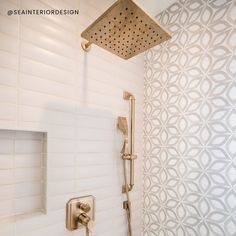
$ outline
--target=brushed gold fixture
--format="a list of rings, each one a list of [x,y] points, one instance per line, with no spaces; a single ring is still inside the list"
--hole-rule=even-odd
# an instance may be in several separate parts
[[[126,162],[127,161],[123,159],[123,171],[125,186],[124,184],[125,188],[124,191],[125,189],[126,198],[127,200],[123,202],[123,208],[126,212],[128,225],[128,236],[132,236],[132,231],[131,214],[131,203],[130,199],[128,186],[127,179]]]
[[[93,23],[85,30],[81,33],[81,36],[88,41],[82,43],[82,48],[86,51],[90,50],[90,45],[93,43],[124,59],[128,59],[153,47],[171,38],[170,34],[154,19],[150,16],[139,6],[131,0],[118,0],[108,9]]]
[[[123,99],[126,100],[130,101],[130,113],[131,111],[130,118],[130,144],[129,146],[128,133],[128,123],[126,118],[124,117],[118,117],[117,124],[118,129],[122,131],[124,138],[124,142],[123,147],[121,151],[121,156],[123,160],[123,164],[124,184],[122,187],[122,193],[125,193],[126,195],[127,200],[123,202],[123,209],[125,209],[127,214],[128,226],[128,236],[132,236],[131,221],[131,203],[129,195],[129,190],[130,192],[133,188],[134,184],[134,160],[138,157],[135,155],[134,146],[134,142],[135,120],[135,98],[130,92],[124,91],[123,95]],[[131,161],[130,162],[130,183],[128,184],[127,178],[126,163],[127,160]]]
[[[118,117],[118,121],[117,125],[119,129],[123,132],[124,136],[128,138],[128,126],[127,119],[124,117]]]
[[[128,135],[128,126],[127,119],[124,117],[118,117],[117,126],[123,133],[124,137],[124,142],[122,150],[121,151],[123,160],[124,159],[129,159],[129,152]]]
[[[134,149],[135,127],[135,98],[130,92],[126,91],[124,91],[123,95],[123,99],[129,101],[130,101],[130,138],[130,183],[128,187],[129,187],[129,191],[131,191],[134,185],[134,161],[137,157],[135,154]],[[123,192],[125,191],[124,188],[125,188],[123,185]]]
[[[91,43],[86,41],[83,41],[81,44],[82,49],[87,52],[89,52],[91,48]]]
[[[85,212],[88,213],[91,209],[90,205],[86,203],[79,202],[77,205],[78,207],[79,208]]]
[[[130,150],[129,152],[128,141],[128,130],[127,119],[124,117],[118,117],[117,125],[119,129],[123,132],[124,138],[124,144],[121,153],[123,159],[130,160],[130,182],[128,185],[128,190],[131,191],[134,185],[134,161],[137,157],[134,152],[134,140],[135,112],[135,98],[130,92],[124,91],[123,95],[123,99],[129,101],[130,101],[130,113],[131,111],[130,118]],[[127,186],[123,186],[122,191],[124,194],[126,187]]]
[[[86,229],[86,236],[89,236],[91,229],[93,220],[94,222],[95,216],[95,199],[93,196],[89,195],[90,196],[85,196],[71,199],[67,202],[66,209],[66,228],[71,231],[78,229],[84,226]]]

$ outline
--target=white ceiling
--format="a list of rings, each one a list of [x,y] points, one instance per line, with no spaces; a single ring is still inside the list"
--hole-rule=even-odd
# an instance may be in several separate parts
[[[178,0],[135,0],[135,2],[136,2],[145,10],[152,16],[156,16],[157,14],[161,12],[167,8],[175,2]]]

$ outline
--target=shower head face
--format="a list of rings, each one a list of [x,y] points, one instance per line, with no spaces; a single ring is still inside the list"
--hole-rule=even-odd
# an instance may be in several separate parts
[[[91,25],[83,32],[82,32],[81,36],[90,42],[95,44],[124,59],[128,59],[145,51],[171,38],[170,34],[164,29],[159,25],[157,21],[153,19],[146,13],[135,3],[131,0],[118,0]]]
[[[126,117],[118,117],[117,126],[119,129],[120,130],[121,130],[124,136],[127,137],[128,135],[128,123]]]

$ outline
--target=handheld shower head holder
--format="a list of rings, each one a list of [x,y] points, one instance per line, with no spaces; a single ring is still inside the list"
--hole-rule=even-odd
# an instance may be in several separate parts
[[[124,139],[124,143],[121,151],[121,155],[123,159],[128,159],[125,157],[130,157],[129,149],[128,138],[129,137],[125,137]]]

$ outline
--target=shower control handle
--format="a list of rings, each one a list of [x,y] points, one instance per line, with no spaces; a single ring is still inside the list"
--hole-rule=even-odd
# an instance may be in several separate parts
[[[92,224],[95,218],[95,199],[94,197],[90,195],[91,196],[85,196],[71,199],[67,202],[66,209],[66,228],[71,231],[81,228],[86,228],[86,235],[89,236],[90,233],[92,228]]]
[[[78,204],[78,208],[79,208],[83,211],[87,213],[88,212],[92,209],[91,208],[89,204],[85,203],[83,203],[79,202]]]
[[[88,217],[85,213],[81,213],[78,217],[78,222],[85,226],[86,228],[89,223],[90,221],[91,220],[89,216]]]
[[[91,231],[92,227],[92,221],[90,217],[85,213],[81,213],[78,217],[78,222],[82,224],[84,227],[85,225],[86,232],[86,236],[90,236],[90,234],[92,230]]]

